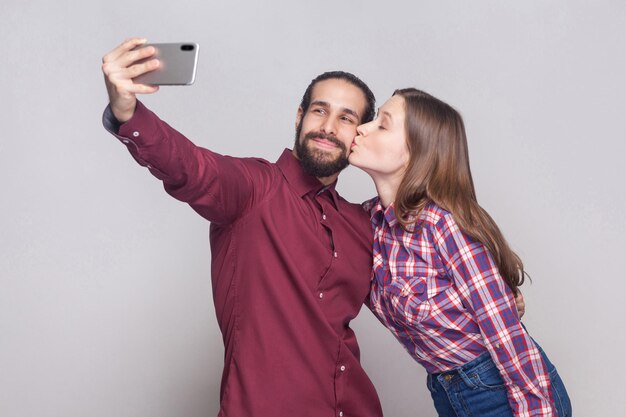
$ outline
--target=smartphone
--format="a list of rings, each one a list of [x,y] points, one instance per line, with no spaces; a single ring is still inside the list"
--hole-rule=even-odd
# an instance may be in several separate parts
[[[141,75],[133,79],[137,83],[152,85],[191,85],[195,81],[195,77],[198,57],[199,45],[196,43],[158,43],[141,45],[139,48],[150,46],[154,47],[156,51],[152,57],[136,62],[139,63],[157,58],[160,62],[160,67],[153,71]]]

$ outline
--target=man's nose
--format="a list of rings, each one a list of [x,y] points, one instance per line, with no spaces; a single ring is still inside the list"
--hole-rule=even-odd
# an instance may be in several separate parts
[[[334,118],[328,117],[324,122],[321,128],[324,133],[329,134],[336,134],[337,128],[337,122]]]

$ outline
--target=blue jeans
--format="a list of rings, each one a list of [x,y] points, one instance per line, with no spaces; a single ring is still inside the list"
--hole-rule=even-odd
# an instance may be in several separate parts
[[[435,407],[439,417],[513,417],[513,412],[509,404],[505,386],[500,374],[487,351],[475,359],[453,371],[440,374],[428,375],[427,380],[427,385],[433,399]],[[572,417],[572,410],[570,400],[563,383],[555,367],[549,360],[541,348],[537,345],[549,372],[552,394],[556,409],[559,417]]]

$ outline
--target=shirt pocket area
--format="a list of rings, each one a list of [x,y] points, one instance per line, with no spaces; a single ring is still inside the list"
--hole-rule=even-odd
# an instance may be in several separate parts
[[[407,325],[411,325],[418,324],[427,317],[430,311],[430,304],[427,302],[428,298],[427,277],[423,276],[393,276],[391,282],[385,286],[385,292],[389,300],[394,313],[393,317],[396,322]]]

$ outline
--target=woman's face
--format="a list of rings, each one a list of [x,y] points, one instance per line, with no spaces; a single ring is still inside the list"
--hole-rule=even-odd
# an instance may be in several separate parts
[[[409,160],[409,152],[406,139],[404,99],[400,96],[392,96],[379,110],[375,119],[368,123],[361,125],[357,128],[357,135],[352,143],[349,161],[352,165],[364,170],[374,178],[394,178],[401,179]]]

